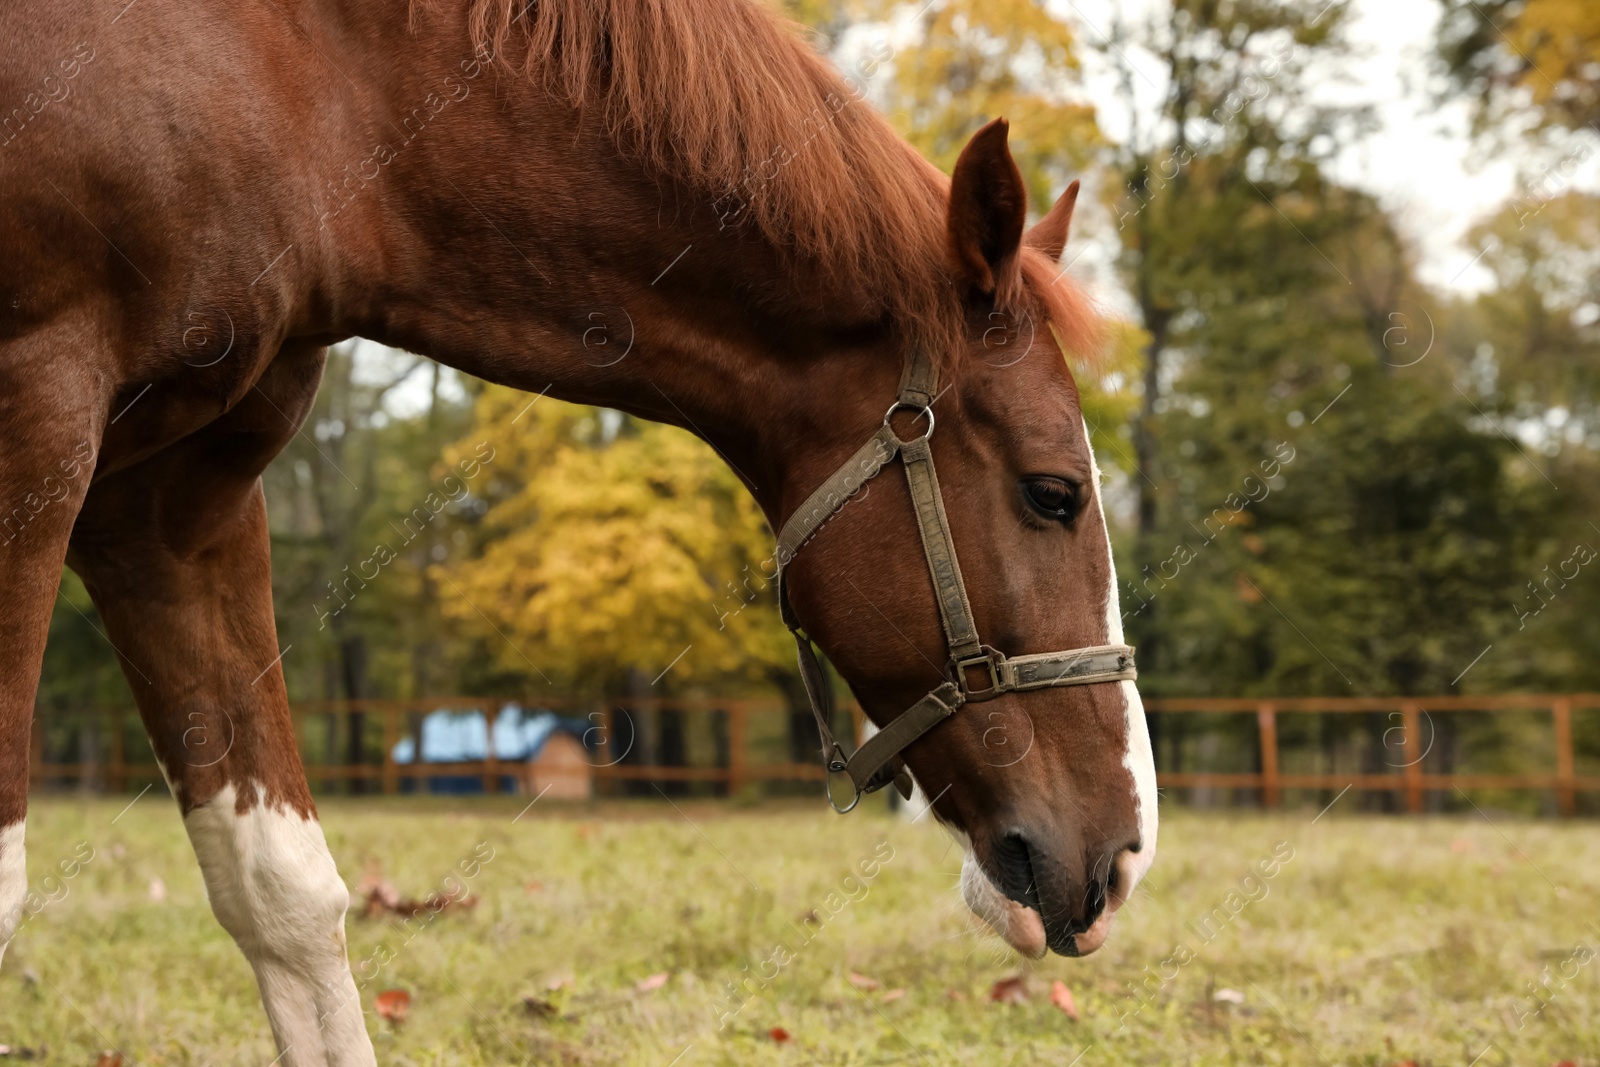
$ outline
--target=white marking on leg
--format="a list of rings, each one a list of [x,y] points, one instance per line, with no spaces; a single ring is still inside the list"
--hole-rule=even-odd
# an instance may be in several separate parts
[[[19,926],[28,891],[24,842],[25,822],[19,821],[0,830],[0,961],[7,945]]]
[[[238,793],[231,784],[183,819],[202,869],[211,906],[220,923],[233,936],[254,970],[284,1067],[370,1067],[375,1061],[346,954],[344,921],[349,902],[348,891],[336,869],[318,822],[287,809],[255,805],[240,815],[236,809]],[[244,789],[252,798],[264,796],[264,791],[247,782]]]

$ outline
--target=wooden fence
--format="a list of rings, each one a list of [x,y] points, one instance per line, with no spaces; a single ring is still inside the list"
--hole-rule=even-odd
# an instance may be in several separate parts
[[[1543,791],[1554,796],[1559,815],[1575,815],[1580,793],[1600,792],[1600,776],[1577,773],[1573,724],[1575,712],[1600,712],[1600,693],[1417,698],[1152,699],[1145,708],[1164,729],[1193,716],[1254,716],[1255,748],[1252,771],[1159,770],[1158,784],[1165,789],[1221,789],[1253,791],[1262,807],[1278,808],[1287,790],[1334,792],[1350,789],[1394,795],[1412,814],[1425,811],[1427,794],[1471,790]],[[584,719],[593,756],[590,771],[600,793],[616,793],[623,783],[714,783],[718,792],[736,793],[751,783],[821,780],[818,762],[762,757],[784,748],[789,708],[775,699],[651,699],[604,704],[555,702],[542,698],[524,705]],[[398,763],[394,746],[403,736],[417,736],[421,716],[441,709],[481,712],[491,737],[504,699],[449,696],[424,700],[306,703],[292,709],[306,770],[313,783],[392,795],[434,778],[480,778],[484,792],[497,792],[522,766],[495,757],[455,763]],[[1429,768],[1435,717],[1469,712],[1547,717],[1554,766],[1530,773],[1459,773]],[[1384,743],[1399,759],[1383,761],[1382,771],[1296,773],[1283,770],[1279,738],[1281,716],[1385,715]],[[160,779],[154,761],[129,759],[130,747],[148,753],[136,716],[112,709],[77,718],[104,743],[94,759],[47,760],[44,730],[36,719],[30,780],[37,786],[89,785],[120,793],[136,782]],[[705,717],[718,739],[710,758],[644,762],[628,759],[634,740],[618,755],[621,737],[664,713]],[[320,726],[328,752],[347,734],[351,715],[359,715],[369,741],[363,762],[319,760],[309,749]],[[855,722],[858,734],[864,720],[857,708],[841,710]]]
[[[641,699],[608,703],[584,703],[539,697],[522,704],[531,711],[548,711],[585,721],[585,742],[598,749],[589,770],[603,792],[617,782],[715,782],[731,793],[752,782],[822,780],[820,762],[784,760],[756,762],[751,759],[750,723],[785,717],[788,707],[776,698],[734,698]],[[397,794],[403,785],[439,778],[480,778],[484,792],[499,792],[506,778],[520,770],[521,764],[497,758],[492,741],[486,759],[455,762],[397,762],[394,746],[408,734],[420,741],[419,727],[422,716],[441,710],[481,713],[491,740],[502,708],[513,702],[508,698],[440,697],[423,699],[305,702],[291,707],[305,771],[312,784],[376,783],[368,792]],[[136,714],[119,708],[72,717],[79,727],[88,725],[106,743],[103,758],[71,761],[46,759],[45,730],[49,723],[34,719],[30,783],[48,786],[102,782],[107,791],[124,792],[132,782],[161,779],[160,769],[153,759],[129,760],[133,736],[140,751],[150,753]],[[726,758],[713,765],[669,765],[629,763],[612,738],[621,738],[631,750],[639,722],[665,712],[717,717],[726,724]],[[334,732],[344,738],[352,716],[362,715],[364,730],[376,723],[377,735],[367,747],[376,759],[357,763],[322,761],[307,752],[307,733],[331,719],[342,723]],[[858,708],[847,705],[839,713],[851,717],[858,735],[864,720]]]
[[[1563,694],[1414,698],[1304,698],[1261,700],[1219,699],[1163,699],[1147,701],[1149,711],[1167,714],[1255,714],[1260,769],[1249,773],[1170,772],[1157,775],[1161,787],[1228,787],[1257,789],[1263,807],[1278,808],[1285,789],[1381,791],[1402,795],[1406,812],[1423,813],[1426,793],[1473,789],[1550,791],[1555,795],[1558,813],[1566,817],[1576,813],[1579,792],[1600,792],[1600,776],[1581,776],[1576,773],[1573,727],[1574,711],[1600,709],[1600,694]],[[1424,766],[1434,731],[1423,727],[1433,716],[1467,712],[1548,714],[1553,744],[1554,768],[1535,773],[1436,773]],[[1280,768],[1279,717],[1286,714],[1335,714],[1379,713],[1397,720],[1392,727],[1401,758],[1385,773],[1283,773]]]

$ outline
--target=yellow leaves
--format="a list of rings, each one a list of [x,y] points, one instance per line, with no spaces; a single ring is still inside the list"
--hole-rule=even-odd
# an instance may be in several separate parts
[[[1104,466],[1114,464],[1129,471],[1133,466],[1131,438],[1120,435],[1123,428],[1128,426],[1140,402],[1140,377],[1143,365],[1143,351],[1149,343],[1149,334],[1134,323],[1119,318],[1107,321],[1108,344],[1103,347],[1101,358],[1088,365],[1074,364],[1072,369],[1078,385],[1085,419],[1090,429],[1091,443]]]
[[[1083,168],[1100,139],[1092,108],[1071,99],[1079,68],[1071,28],[1032,0],[951,0],[925,16],[919,41],[896,51],[888,111],[901,134],[947,173],[970,135],[987,120],[1003,115],[1012,121],[1012,151],[1028,185],[1033,208],[1043,212],[1073,171]],[[879,16],[887,18],[894,5],[884,4]]]
[[[1545,104],[1566,95],[1565,85],[1593,83],[1592,66],[1600,62],[1600,8],[1590,0],[1528,0],[1507,29],[1507,37],[1532,66],[1521,78],[1521,86],[1530,92],[1536,103]]]
[[[736,478],[710,448],[681,430],[548,400],[490,388],[480,400],[474,437],[497,443],[496,473],[507,481],[504,494],[494,499],[486,520],[495,534],[477,559],[437,569],[466,595],[446,602],[446,612],[482,633],[507,669],[527,671],[525,656],[559,683],[593,691],[617,686],[630,670],[651,679],[675,661],[668,685],[758,680],[789,661],[768,584],[772,541],[763,515]]]

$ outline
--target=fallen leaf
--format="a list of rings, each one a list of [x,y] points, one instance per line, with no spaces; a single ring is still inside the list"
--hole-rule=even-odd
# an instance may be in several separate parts
[[[782,1027],[772,1027],[769,1032],[769,1036],[775,1042],[780,1043],[788,1043],[791,1039],[791,1033]]]
[[[1017,975],[996,981],[990,990],[990,998],[992,1002],[1012,1004],[1023,1004],[1028,1002],[1030,998],[1026,988],[1026,975]]]
[[[379,992],[375,999],[375,1008],[379,1016],[397,1026],[404,1022],[408,1014],[412,996],[407,991],[398,989]]]
[[[1079,1021],[1079,1013],[1072,993],[1069,987],[1061,980],[1055,980],[1052,985],[1051,1002],[1074,1022]]]
[[[559,1009],[553,1002],[531,995],[523,995],[522,1002],[525,1010],[530,1014],[538,1017],[551,1018],[559,1014]]]
[[[847,981],[857,988],[867,991],[875,991],[881,988],[881,982],[856,972],[848,972]]]
[[[101,1052],[96,1062],[96,1067],[123,1067],[124,1063],[124,1058],[120,1052],[109,1050]]]
[[[659,989],[666,984],[669,978],[669,973],[663,972],[646,977],[635,984],[636,991],[642,993],[652,992]]]
[[[898,988],[887,991],[881,998],[883,1003],[892,1003],[904,997],[907,991],[903,988]]]
[[[373,918],[389,913],[405,918],[415,918],[427,913],[437,914],[451,909],[470,910],[478,904],[478,897],[473,895],[458,897],[435,893],[421,900],[402,898],[391,884],[384,882],[369,889],[363,912],[363,918]]]
[[[1212,998],[1215,1002],[1237,1005],[1244,1005],[1246,998],[1242,992],[1229,988],[1216,990]]]

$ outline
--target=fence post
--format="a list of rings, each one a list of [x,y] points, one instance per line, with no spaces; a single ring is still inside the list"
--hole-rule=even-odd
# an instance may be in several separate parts
[[[127,776],[124,743],[124,726],[121,708],[113,708],[110,717],[110,730],[111,734],[109,749],[108,790],[117,793],[125,792],[127,788]]]
[[[1261,776],[1263,805],[1270,809],[1278,809],[1281,803],[1281,789],[1279,775],[1279,754],[1275,706],[1270,702],[1262,702],[1258,707],[1257,715],[1262,768]]]
[[[614,714],[609,701],[603,701],[600,705],[598,713],[600,717],[602,740],[600,750],[601,761],[597,769],[603,769],[604,796],[611,797],[617,794],[616,776],[610,772],[623,757],[615,755],[614,724]]]
[[[495,742],[495,727],[499,711],[499,701],[489,701],[483,706],[487,730],[487,749],[483,777],[484,792],[489,795],[499,792],[499,762]]]
[[[1559,814],[1564,817],[1572,817],[1576,811],[1576,797],[1571,712],[1571,701],[1563,697],[1554,701],[1552,709],[1557,765],[1557,797]]]
[[[1421,765],[1424,754],[1420,732],[1420,706],[1414,701],[1406,701],[1401,704],[1404,733],[1404,747],[1406,762],[1403,772],[1407,812],[1413,814],[1422,814],[1424,806],[1423,769]]]
[[[398,770],[393,751],[398,739],[398,708],[392,704],[385,704],[382,715],[383,750],[382,791],[385,795],[395,795],[398,791]],[[420,760],[421,755],[420,751],[415,754],[414,762]]]
[[[727,789],[730,797],[736,796],[744,784],[747,776],[748,764],[747,742],[748,708],[742,700],[729,705],[729,765],[726,772]]]

